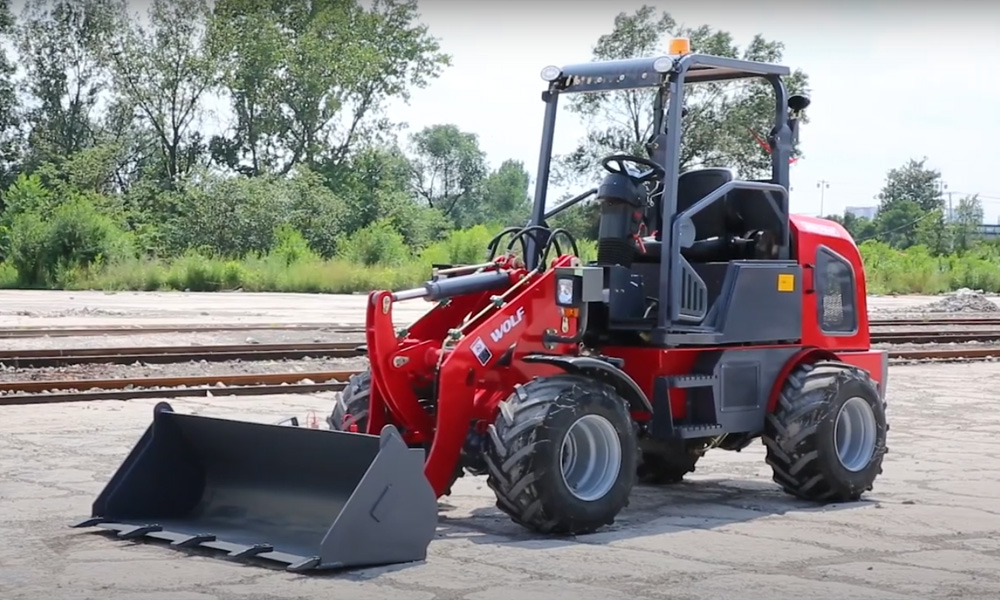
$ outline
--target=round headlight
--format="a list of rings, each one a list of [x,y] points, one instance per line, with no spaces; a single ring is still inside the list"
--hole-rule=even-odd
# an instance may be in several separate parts
[[[550,65],[545,67],[541,70],[541,78],[545,81],[550,82],[554,81],[560,77],[562,73],[561,69],[559,67]]]
[[[674,63],[674,59],[668,56],[664,56],[656,59],[653,64],[653,68],[656,72],[661,73],[665,73],[669,72],[673,69]]]

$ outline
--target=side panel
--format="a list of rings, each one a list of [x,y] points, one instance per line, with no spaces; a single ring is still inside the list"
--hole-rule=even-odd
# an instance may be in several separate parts
[[[790,222],[797,258],[804,271],[802,306],[802,342],[804,346],[811,346],[837,352],[870,349],[870,343],[865,274],[859,251],[847,231],[836,222],[799,215],[791,215]]]
[[[713,318],[711,323],[722,335],[719,344],[740,343],[791,342],[799,340],[802,328],[802,306],[801,268],[796,263],[745,260],[734,261],[729,264],[722,291],[715,307],[710,314]]]
[[[650,399],[654,412],[654,419],[661,419],[668,413],[672,424],[716,424],[734,431],[751,431],[762,425],[773,383],[791,357],[802,350],[799,345],[749,346],[738,348],[687,348],[666,350],[650,348],[618,347],[603,347],[601,353],[624,360],[623,370],[631,376]]]

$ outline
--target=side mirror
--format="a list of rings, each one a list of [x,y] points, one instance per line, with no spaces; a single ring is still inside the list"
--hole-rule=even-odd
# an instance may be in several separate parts
[[[795,114],[799,113],[810,105],[811,101],[807,96],[801,95],[793,95],[788,100],[788,108]]]
[[[801,95],[793,95],[788,100],[788,107],[791,113],[789,120],[792,136],[792,142],[793,146],[797,144],[799,140],[799,132],[798,128],[800,115],[802,111],[810,105],[811,101],[807,96]]]

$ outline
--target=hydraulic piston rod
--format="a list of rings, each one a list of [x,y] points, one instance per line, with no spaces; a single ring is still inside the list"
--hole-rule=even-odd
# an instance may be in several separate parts
[[[434,301],[449,297],[480,292],[510,286],[510,272],[505,270],[499,271],[490,271],[457,276],[437,281],[426,282],[423,287],[395,292],[392,297],[394,301],[423,298],[429,301]]]

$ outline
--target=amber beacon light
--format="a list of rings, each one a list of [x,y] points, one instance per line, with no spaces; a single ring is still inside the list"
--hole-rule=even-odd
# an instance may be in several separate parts
[[[674,38],[670,40],[668,54],[673,55],[682,55],[691,53],[690,39],[686,38]]]

